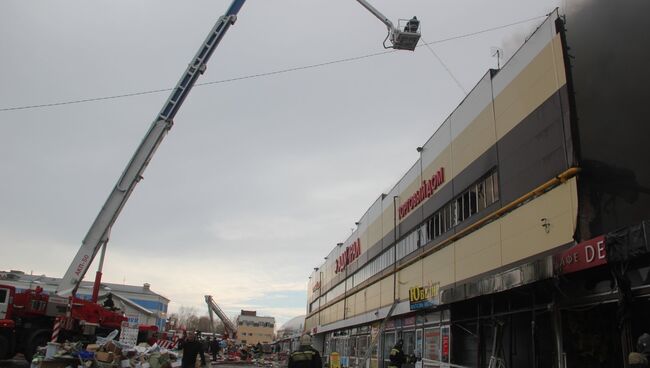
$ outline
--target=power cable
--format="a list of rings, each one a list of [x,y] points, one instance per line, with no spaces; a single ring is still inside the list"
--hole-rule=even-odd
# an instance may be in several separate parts
[[[267,72],[220,80],[195,84],[196,87],[201,86],[218,84],[268,76],[315,68],[341,63],[359,60],[391,53],[396,52],[396,50],[390,50],[354,57],[340,59],[319,63]],[[12,111],[52,107],[66,105],[108,100],[138,96],[172,91],[174,88],[164,88],[123,94],[73,100],[43,104],[38,104],[1,108],[0,112]],[[466,95],[467,93],[444,63],[431,48],[430,45],[441,43],[474,36],[480,34],[529,22],[547,16],[542,15],[511,23],[481,30],[421,44],[416,47],[426,46],[436,57]]]

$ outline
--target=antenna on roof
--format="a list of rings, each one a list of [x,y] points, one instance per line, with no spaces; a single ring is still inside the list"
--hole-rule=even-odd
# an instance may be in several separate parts
[[[497,61],[497,69],[500,69],[500,61],[503,56],[503,49],[494,46],[490,48],[490,52],[492,57],[496,57]]]

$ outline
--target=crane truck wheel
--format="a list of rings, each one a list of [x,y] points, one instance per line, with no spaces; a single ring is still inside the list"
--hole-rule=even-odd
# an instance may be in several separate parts
[[[13,354],[11,354],[11,347],[9,343],[9,340],[4,336],[0,335],[0,360],[9,359],[11,358]]]
[[[39,329],[30,334],[25,345],[24,354],[27,361],[30,363],[38,347],[46,345],[50,340],[52,332],[50,329]]]

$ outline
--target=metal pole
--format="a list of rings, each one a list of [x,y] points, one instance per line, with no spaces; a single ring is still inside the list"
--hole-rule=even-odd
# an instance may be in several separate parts
[[[393,196],[394,214],[394,238],[393,253],[394,257],[393,264],[393,275],[394,283],[393,287],[394,297],[394,301],[398,300],[397,289],[396,290],[397,282],[397,276],[396,271],[397,259],[396,255],[397,241],[397,211],[396,200],[400,196]]]
[[[555,333],[555,341],[557,356],[557,368],[566,368],[565,364],[565,360],[563,348],[562,329],[561,317],[561,313],[557,305],[557,302],[553,302],[553,321]]]

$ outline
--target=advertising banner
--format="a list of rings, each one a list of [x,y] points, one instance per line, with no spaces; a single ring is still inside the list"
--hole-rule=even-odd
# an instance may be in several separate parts
[[[424,309],[439,305],[440,302],[439,297],[439,292],[440,286],[439,282],[436,282],[424,287],[422,286],[414,286],[409,289],[409,295],[410,309],[411,311]]]

